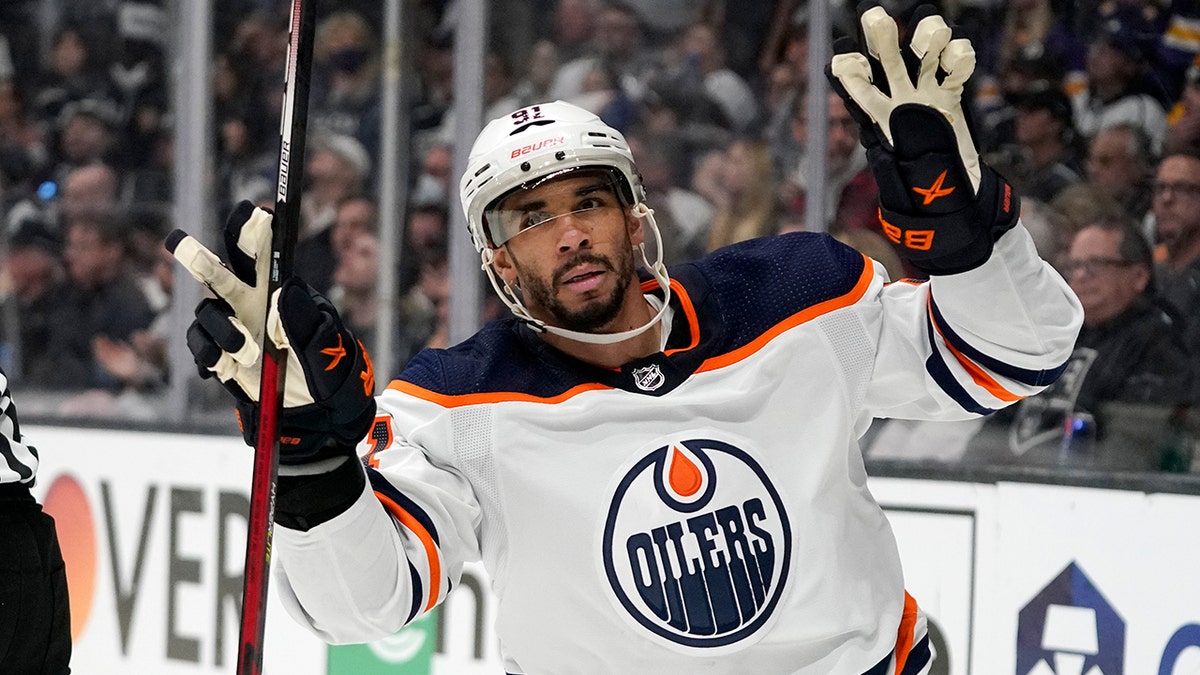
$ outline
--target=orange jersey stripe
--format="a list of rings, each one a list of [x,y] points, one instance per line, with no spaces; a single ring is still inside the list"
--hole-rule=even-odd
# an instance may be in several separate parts
[[[440,593],[440,580],[441,576],[440,559],[436,545],[427,530],[410,514],[403,508],[384,494],[376,491],[375,495],[388,511],[394,516],[408,529],[416,535],[423,545],[428,559],[430,574],[430,589],[427,602],[423,611],[427,612],[435,606]]]
[[[905,599],[902,617],[899,627],[895,649],[895,673],[898,675],[902,672],[913,645],[914,629],[917,618],[917,604],[915,599],[905,590]]]
[[[708,359],[702,363],[696,372],[704,372],[714,370],[731,365],[755,353],[776,337],[786,331],[829,312],[852,305],[864,296],[873,276],[873,268],[872,261],[864,255],[864,269],[859,279],[851,290],[841,296],[811,306],[795,314],[774,326],[753,341],[733,351]]]
[[[700,341],[699,321],[693,303],[683,286],[675,280],[671,279],[669,284],[673,294],[678,300],[687,320],[690,331],[690,343],[684,348],[667,350],[663,353],[668,356],[695,348]],[[640,284],[643,294],[651,291],[659,286],[657,280],[651,279]]]
[[[962,354],[947,340],[933,318],[930,294],[927,298],[927,307],[929,307],[930,323],[941,338],[942,342],[972,378],[974,382],[1002,401],[1011,402],[1019,401],[1025,397],[1008,391],[978,365]]]
[[[395,390],[436,404],[448,408],[471,405],[508,402],[526,402],[552,404],[560,403],[586,391],[613,389],[611,387],[596,383],[589,383],[577,386],[553,397],[540,397],[519,392],[493,392],[474,394],[450,395],[440,394],[401,380],[397,380],[388,385],[388,389]]]

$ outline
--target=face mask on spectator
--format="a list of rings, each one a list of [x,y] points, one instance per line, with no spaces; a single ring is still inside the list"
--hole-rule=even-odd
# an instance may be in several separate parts
[[[367,60],[368,54],[365,49],[357,48],[347,48],[337,50],[331,53],[328,58],[328,63],[333,69],[341,72],[352,73],[357,72]]]

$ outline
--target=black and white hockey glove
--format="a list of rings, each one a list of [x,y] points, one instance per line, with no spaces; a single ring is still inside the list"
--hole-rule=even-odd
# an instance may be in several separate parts
[[[885,233],[915,266],[931,275],[953,274],[973,269],[989,259],[995,239],[1017,223],[1019,202],[1008,182],[980,161],[962,105],[963,86],[975,68],[975,53],[969,40],[952,36],[951,28],[927,4],[915,10],[907,43],[901,46],[896,21],[871,0],[859,6],[865,51],[850,37],[835,41],[834,54],[825,74],[861,128],[861,138],[880,191],[880,215]]]
[[[243,201],[232,213],[223,230],[229,266],[196,240],[178,229],[167,237],[166,247],[195,278],[209,287],[216,297],[200,301],[186,339],[203,378],[216,377],[235,398],[246,443],[254,446],[257,436],[258,406],[261,371],[261,345],[264,333],[288,355],[283,408],[279,423],[281,465],[305,464],[354,454],[354,446],[366,435],[375,415],[373,368],[366,350],[342,322],[331,303],[296,277],[285,282],[273,297],[271,311],[265,322],[272,214]]]

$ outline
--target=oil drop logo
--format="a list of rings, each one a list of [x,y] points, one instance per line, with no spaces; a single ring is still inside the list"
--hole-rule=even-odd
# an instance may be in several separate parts
[[[636,625],[677,649],[692,653],[696,650],[737,651],[757,641],[775,609],[786,583],[792,547],[790,526],[781,499],[763,469],[746,450],[726,442],[709,438],[693,438],[663,444],[639,455],[614,488],[600,543],[603,568],[615,607]]]

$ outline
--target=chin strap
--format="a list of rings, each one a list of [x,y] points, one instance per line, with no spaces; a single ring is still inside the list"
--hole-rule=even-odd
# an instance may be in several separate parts
[[[663,305],[647,323],[638,328],[616,333],[585,333],[549,325],[531,315],[513,286],[498,279],[492,267],[493,250],[485,247],[481,252],[482,266],[498,296],[514,315],[538,332],[549,333],[580,342],[591,344],[613,344],[625,341],[642,334],[660,322],[668,310],[671,298],[670,280],[663,259],[661,234],[654,218],[654,211],[641,202],[632,208],[633,215],[644,220],[655,239],[656,261],[650,263],[643,243],[634,248],[639,254],[643,264],[664,291]]]

